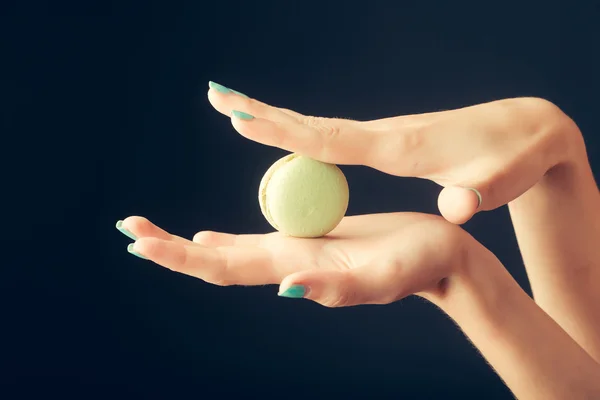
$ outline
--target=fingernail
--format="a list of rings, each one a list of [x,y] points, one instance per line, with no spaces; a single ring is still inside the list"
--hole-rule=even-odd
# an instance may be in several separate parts
[[[282,293],[278,294],[280,297],[295,298],[303,298],[306,293],[306,288],[302,285],[293,285],[287,289]]]
[[[473,188],[465,188],[472,191],[477,195],[478,199],[478,209],[481,206],[482,202],[482,197],[480,193],[477,189]]]
[[[133,240],[137,240],[137,237],[129,231],[122,226],[123,222],[122,220],[118,220],[116,224],[116,228],[122,233]]]
[[[137,252],[133,249],[134,245],[133,243],[128,245],[127,250],[129,253],[134,255],[140,258],[147,260],[147,258]]]
[[[221,93],[225,94],[234,93],[243,97],[249,98],[248,97],[248,96],[242,93],[226,87],[222,85],[212,81],[209,81],[209,87]]]
[[[232,114],[233,116],[240,119],[245,120],[251,120],[255,118],[251,115],[240,111],[234,110],[233,109]]]
[[[221,93],[226,94],[230,93],[231,91],[230,89],[224,86],[212,81],[209,81],[209,87]]]

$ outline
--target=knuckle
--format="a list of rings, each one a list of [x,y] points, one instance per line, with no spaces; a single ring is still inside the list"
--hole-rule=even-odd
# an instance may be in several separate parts
[[[430,128],[430,124],[429,123],[425,124],[421,124],[399,135],[397,141],[398,150],[402,153],[408,153],[416,151],[423,146],[426,133]]]
[[[233,276],[230,272],[230,268],[227,262],[225,262],[218,265],[206,271],[206,281],[215,285],[222,286],[230,286],[236,283],[232,279]]]
[[[543,98],[537,97],[533,97],[527,99],[527,100],[533,108],[543,113],[552,113],[561,112],[560,108],[555,104],[549,100]]]
[[[129,228],[136,231],[140,231],[147,230],[151,225],[150,221],[147,218],[139,216],[135,216],[137,217],[133,217],[128,221],[127,221]]]
[[[578,151],[585,147],[585,141],[580,129],[573,119],[556,104],[548,100],[541,98],[529,98],[530,112],[538,118],[531,118],[533,125],[530,132],[538,133],[544,136],[546,140],[541,141],[541,145],[545,147],[542,151],[547,154],[555,153],[555,157],[564,157],[565,152]]]
[[[338,125],[334,123],[331,119],[322,117],[307,116],[303,118],[303,123],[307,126],[315,130],[323,136],[328,139],[335,139],[340,133],[340,129]]]
[[[554,124],[556,126],[565,127],[572,124],[572,120],[559,106],[552,102],[548,100],[541,98],[535,98],[533,106],[534,110],[542,117],[539,119],[546,119],[550,124]],[[571,129],[561,129],[557,131],[574,131]]]
[[[390,131],[380,137],[376,147],[377,162],[387,165],[396,165],[400,164],[405,166],[403,173],[408,173],[417,175],[422,168],[422,150],[426,145],[427,138],[428,134],[431,130],[433,122],[425,121],[406,128],[399,131]]]
[[[219,270],[206,275],[203,280],[214,285],[221,286],[229,286],[233,284],[233,282],[227,277],[225,272],[223,270]]]
[[[169,259],[170,253],[165,243],[154,238],[142,238],[137,241],[138,246],[140,246],[142,251],[145,255],[150,257],[154,259],[163,260]],[[175,252],[175,262],[179,262],[178,258],[181,255]]]
[[[358,297],[357,294],[353,288],[355,288],[354,282],[352,282],[352,275],[348,273],[345,273],[344,276],[338,285],[338,290],[334,291],[331,295],[327,297],[323,300],[322,304],[329,308],[337,308],[350,306],[355,304]]]
[[[523,98],[511,99],[506,99],[498,104],[503,105],[507,113],[514,115],[533,115],[538,116],[541,118],[531,120],[538,122],[541,120],[546,122],[561,120],[567,115],[560,109],[560,107],[551,101],[540,97],[521,97]]]
[[[334,296],[325,298],[322,303],[325,306],[329,308],[335,308],[346,307],[351,305],[351,296],[348,290],[343,290]]]
[[[190,257],[187,251],[181,251],[176,253],[175,252],[174,265],[174,269],[179,270],[186,270],[190,269],[190,266],[191,262]],[[164,246],[160,246],[160,251],[164,253],[168,251]]]

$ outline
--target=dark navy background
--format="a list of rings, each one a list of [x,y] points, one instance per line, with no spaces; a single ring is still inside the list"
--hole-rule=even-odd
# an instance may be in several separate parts
[[[285,152],[253,143],[236,134],[227,118],[213,110],[205,97],[210,79],[262,100],[312,115],[367,119],[448,109],[514,96],[540,96],[555,102],[574,118],[584,132],[595,172],[600,161],[598,150],[598,6],[592,1],[537,2],[325,1],[122,1],[9,1],[0,6],[1,118],[4,211],[1,320],[0,388],[6,399],[37,392],[38,399],[76,391],[82,399],[109,390],[108,398],[220,398],[232,393],[247,398],[292,398],[511,399],[509,391],[449,318],[427,302],[411,298],[392,305],[328,309],[307,301],[278,298],[276,286],[215,288],[196,279],[173,273],[127,254],[128,239],[113,228],[116,221],[130,215],[144,215],[169,231],[188,237],[203,229],[241,233],[270,231],[256,203],[258,183],[265,169]],[[343,167],[351,187],[350,214],[396,211],[437,212],[437,186],[429,182],[388,176],[365,167]],[[506,207],[476,217],[464,227],[495,253],[525,288],[529,290]]]

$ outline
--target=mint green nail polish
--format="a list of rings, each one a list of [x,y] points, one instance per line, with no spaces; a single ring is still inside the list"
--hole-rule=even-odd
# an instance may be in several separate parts
[[[127,251],[132,254],[140,258],[147,260],[147,258],[137,252],[133,249],[134,244],[129,244],[127,248]]]
[[[232,92],[230,89],[224,86],[212,81],[209,81],[209,87],[221,93],[227,94]]]
[[[116,228],[122,233],[133,240],[137,240],[137,237],[131,233],[131,232],[126,229],[122,227],[123,222],[122,220],[118,220],[116,224]]]
[[[233,116],[240,119],[245,120],[251,120],[255,118],[251,115],[240,111],[234,110],[233,109],[232,114]]]
[[[295,298],[303,298],[306,292],[305,286],[301,285],[293,285],[286,290],[282,293],[279,294],[280,297]]]
[[[245,95],[245,94],[232,89],[226,87],[222,85],[212,81],[209,81],[209,87],[221,93],[225,94],[234,93],[240,96],[247,98],[249,98],[249,96]]]

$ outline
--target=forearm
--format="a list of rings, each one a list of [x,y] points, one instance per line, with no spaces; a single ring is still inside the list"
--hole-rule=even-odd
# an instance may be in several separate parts
[[[544,310],[597,361],[600,361],[600,195],[588,162],[584,144],[576,125],[566,118],[555,129],[560,130],[557,135],[565,149],[564,155],[533,188],[508,205],[516,234],[536,303]]]
[[[471,259],[478,263],[468,263],[458,275],[450,278],[444,295],[430,299],[454,320],[519,399],[569,400],[600,398],[600,366],[567,334],[529,298],[492,254],[482,247]]]

